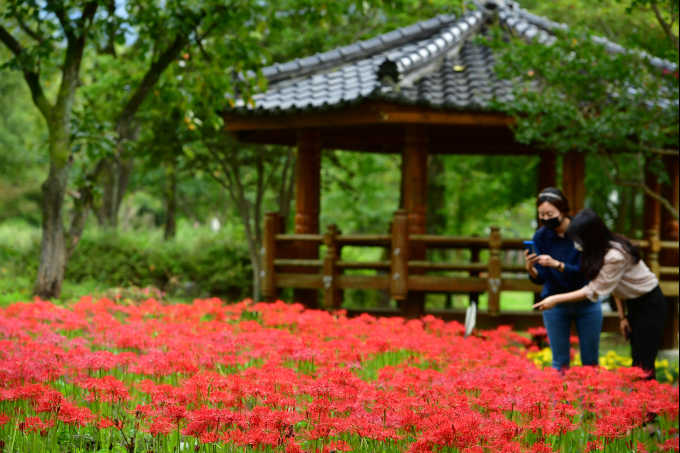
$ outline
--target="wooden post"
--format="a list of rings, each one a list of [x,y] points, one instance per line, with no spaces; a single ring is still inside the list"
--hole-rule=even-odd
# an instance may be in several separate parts
[[[265,215],[264,230],[264,238],[263,245],[260,252],[262,260],[262,270],[260,275],[261,279],[261,291],[263,300],[273,303],[277,298],[277,293],[275,275],[274,260],[276,256],[276,245],[275,236],[279,229],[280,225],[279,213],[275,212],[270,212]]]
[[[678,156],[663,156],[664,166],[670,177],[670,184],[665,185],[661,188],[661,192],[664,198],[669,201],[674,208],[678,210],[680,206],[680,188],[679,161]],[[678,349],[679,317],[679,301],[678,297],[667,297],[667,306],[668,308],[662,344],[662,349]],[[677,220],[672,216],[668,210],[662,207],[660,215],[661,225],[661,240],[679,242],[679,225]],[[676,267],[680,266],[680,257],[678,249],[663,249],[660,253],[659,259],[661,266]],[[661,278],[665,280],[677,280],[678,276],[668,275]]]
[[[491,315],[500,315],[500,296],[502,264],[500,258],[500,254],[502,243],[502,239],[499,227],[492,226],[489,238],[489,248],[490,254],[488,272],[488,281],[489,285],[488,294],[488,313]]]
[[[539,164],[537,167],[537,195],[541,193],[544,189],[552,187],[557,188],[556,158],[557,158],[555,151],[542,151],[540,154],[540,159]],[[537,227],[540,227],[541,224],[536,211],[536,217]]]
[[[297,136],[296,183],[296,195],[295,234],[319,234],[320,184],[321,147],[319,132],[314,130],[298,130]],[[318,308],[318,290],[304,289],[295,288],[294,293],[294,301],[299,302],[309,308]],[[295,243],[297,258],[304,259],[318,259],[318,247],[315,243],[303,242]]]
[[[679,161],[678,156],[664,156],[664,166],[670,177],[670,184],[665,184],[661,189],[662,196],[677,210],[679,209]],[[679,226],[678,222],[666,208],[660,207],[660,214],[661,226],[660,230],[661,240],[679,242]],[[679,259],[678,249],[669,249],[662,251],[661,264],[665,266],[672,266],[676,267],[680,264]]]
[[[342,296],[340,292],[337,288],[337,275],[336,262],[339,257],[336,239],[338,232],[337,225],[329,225],[324,236],[324,243],[327,247],[326,255],[324,259],[323,275],[322,279],[323,285],[324,305],[326,309],[337,309],[341,308],[342,300]]]
[[[557,187],[556,161],[557,157],[555,151],[542,151],[540,154],[540,160],[537,169],[537,194],[543,190],[550,187]]]
[[[474,246],[470,248],[471,255],[470,262],[473,263],[479,263],[480,257],[480,251],[479,247],[474,247]],[[470,303],[474,302],[478,302],[479,298],[479,293],[475,292],[471,292],[469,295]],[[472,271],[469,273],[470,277],[479,277],[481,272],[479,271]]]
[[[408,267],[409,253],[408,219],[406,210],[400,209],[395,212],[392,224],[392,233],[390,256],[391,265],[390,282],[390,293],[391,297],[398,301],[403,301],[407,299],[408,295],[408,279],[409,271]],[[409,304],[401,304],[402,312],[406,318],[406,314]]]
[[[660,277],[660,264],[659,260],[660,242],[659,231],[654,229],[647,230],[647,237],[650,244],[648,258],[647,256],[646,263],[652,272],[658,277]]]
[[[576,213],[584,208],[585,196],[585,154],[574,151],[570,151],[564,154],[563,159],[562,191],[570,202],[572,213]]]
[[[403,207],[406,211],[408,216],[408,230],[410,234],[426,234],[427,185],[428,137],[428,130],[426,126],[418,125],[406,125],[405,146],[402,159],[402,180],[403,192],[402,197]],[[402,305],[404,316],[411,318],[418,318],[424,315],[425,292],[411,292]],[[426,244],[409,244],[409,260],[426,260]],[[419,272],[424,274],[424,270]]]

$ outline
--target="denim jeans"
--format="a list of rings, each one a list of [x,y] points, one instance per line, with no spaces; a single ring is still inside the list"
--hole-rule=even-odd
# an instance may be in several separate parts
[[[558,370],[569,367],[570,357],[570,337],[572,321],[574,321],[578,335],[582,362],[583,365],[599,365],[599,345],[603,319],[601,302],[594,303],[588,300],[575,302],[559,304],[553,308],[543,312],[544,324],[547,330],[553,357],[552,367]]]

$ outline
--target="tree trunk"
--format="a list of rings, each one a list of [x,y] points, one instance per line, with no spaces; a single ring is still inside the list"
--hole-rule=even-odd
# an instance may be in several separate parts
[[[64,197],[71,163],[70,158],[65,162],[52,159],[48,177],[42,185],[42,231],[43,229],[39,266],[34,288],[34,294],[42,299],[59,298],[61,293],[63,278],[68,258],[64,227],[62,218]]]
[[[102,180],[103,180],[103,190],[101,207],[98,214],[98,218],[101,225],[105,227],[116,228],[118,223],[118,214],[123,196],[129,183],[133,166],[133,158],[116,158],[107,160],[104,168]]]
[[[176,222],[175,218],[177,201],[176,190],[177,183],[176,164],[176,160],[173,159],[166,163],[166,185],[165,189],[166,205],[166,219],[165,224],[164,239],[168,240],[175,237],[176,231]]]

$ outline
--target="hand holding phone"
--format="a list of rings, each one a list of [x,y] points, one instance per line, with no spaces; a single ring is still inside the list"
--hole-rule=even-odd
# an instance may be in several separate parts
[[[538,264],[539,256],[538,251],[534,241],[524,241],[525,250],[524,252],[526,263],[526,267],[527,271],[531,272],[537,262]]]
[[[539,253],[536,245],[534,241],[532,240],[530,241],[524,241],[524,245],[525,249],[530,255],[533,254],[537,256],[539,255]]]

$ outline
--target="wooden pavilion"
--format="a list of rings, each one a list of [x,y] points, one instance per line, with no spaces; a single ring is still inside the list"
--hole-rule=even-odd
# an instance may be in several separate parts
[[[293,287],[295,300],[314,308],[321,289],[327,309],[342,307],[342,289],[356,288],[389,290],[393,298],[400,301],[400,309],[373,310],[378,315],[401,314],[410,318],[424,315],[424,292],[451,292],[489,293],[489,310],[479,315],[481,326],[508,323],[520,327],[543,324],[537,313],[501,313],[499,303],[501,290],[541,291],[523,276],[523,266],[503,267],[499,256],[503,250],[522,249],[522,240],[504,240],[496,227],[488,238],[447,237],[426,235],[427,163],[429,154],[538,155],[538,189],[560,185],[556,179],[557,158],[564,160],[561,185],[575,212],[585,207],[585,157],[574,151],[563,156],[516,142],[509,127],[513,120],[505,114],[489,110],[490,99],[511,97],[509,82],[496,79],[493,70],[494,56],[489,48],[470,42],[470,38],[495,23],[518,36],[547,43],[556,38],[549,32],[560,25],[520,9],[513,1],[489,0],[461,17],[445,15],[323,53],[262,69],[269,82],[269,90],[253,97],[254,105],[237,104],[224,114],[226,126],[241,142],[297,146],[295,217],[295,233],[285,234],[283,223],[275,212],[265,218],[265,243],[263,247],[262,296],[275,300],[278,288]],[[402,206],[395,214],[390,235],[341,235],[333,225],[322,235],[319,227],[321,149],[402,154]],[[664,278],[663,291],[673,300],[666,346],[678,343],[678,223],[660,211],[659,203],[647,196],[645,208],[647,239],[641,242],[651,267]],[[372,263],[343,263],[339,250],[346,245],[382,246],[390,250],[390,260]],[[472,262],[464,265],[426,262],[427,248],[466,248],[472,250]],[[667,159],[673,182],[666,190],[678,207],[678,157]],[[344,270],[360,268],[390,271],[382,275],[344,275]],[[468,277],[428,275],[430,271],[467,271]],[[479,249],[489,249],[489,263],[478,263]],[[611,317],[605,320],[605,330],[618,329],[617,318]],[[462,312],[435,313],[450,319],[462,319]],[[326,257],[319,259],[319,245],[327,245]],[[621,51],[614,43],[604,42],[612,52]],[[664,68],[668,63],[657,59],[653,63]],[[661,190],[650,174],[650,184]]]

